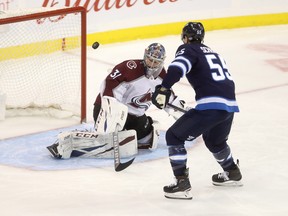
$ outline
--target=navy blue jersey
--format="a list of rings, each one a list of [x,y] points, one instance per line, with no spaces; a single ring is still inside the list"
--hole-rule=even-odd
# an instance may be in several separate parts
[[[163,87],[170,89],[174,83],[178,82],[180,78],[185,76],[195,91],[196,95],[195,97],[197,104],[195,109],[200,110],[214,109],[221,110],[225,110],[229,112],[240,112],[235,97],[235,87],[234,83],[223,58],[218,54],[205,45],[200,43],[192,43],[190,44],[184,44],[178,47],[175,58],[169,66],[168,69],[167,74],[162,83]]]

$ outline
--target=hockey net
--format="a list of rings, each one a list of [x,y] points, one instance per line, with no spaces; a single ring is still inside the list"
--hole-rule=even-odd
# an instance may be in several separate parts
[[[46,115],[58,118],[75,117],[79,117],[79,120],[85,121],[86,115],[86,10],[82,7],[70,7],[72,8],[51,9],[45,8],[18,10],[20,11],[9,11],[0,13],[0,35],[1,39],[0,48],[0,93],[6,94],[6,117],[24,115]]]

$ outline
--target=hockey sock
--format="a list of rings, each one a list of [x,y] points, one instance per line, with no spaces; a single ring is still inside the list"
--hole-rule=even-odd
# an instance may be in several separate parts
[[[220,165],[223,169],[225,171],[229,170],[230,168],[231,167],[235,165],[230,148],[228,145],[227,148],[226,146],[223,150],[219,151],[221,152],[213,153],[213,157],[214,156],[216,160]]]
[[[175,177],[176,176],[182,176],[185,174],[187,159],[187,152],[183,144],[178,146],[169,146],[169,150],[168,148],[169,153],[169,157],[170,163]]]

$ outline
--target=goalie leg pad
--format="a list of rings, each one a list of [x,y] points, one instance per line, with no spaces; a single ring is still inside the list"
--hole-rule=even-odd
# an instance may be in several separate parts
[[[56,158],[61,158],[65,159],[70,158],[73,149],[72,134],[71,132],[63,132],[59,134],[58,135],[58,145],[56,147],[58,153],[58,157]]]
[[[95,123],[95,129],[98,134],[111,133],[117,130],[122,130],[125,124],[127,118],[128,112],[128,107],[125,105],[119,102],[114,98],[113,97],[103,96],[101,99],[101,108],[99,114]]]
[[[159,127],[160,125],[158,121],[153,121],[152,130],[150,134],[143,138],[139,140],[138,141],[138,148],[141,149],[148,149],[152,151],[153,151],[157,148],[158,144],[159,135],[160,135]]]
[[[113,143],[113,133],[105,134],[97,134],[93,132],[79,131],[73,131],[71,132],[65,132],[58,135],[58,144],[47,147],[48,149],[55,158],[67,159],[71,157],[99,158],[114,158]],[[127,131],[121,131],[117,133],[119,142],[120,156],[122,158],[134,156],[138,153],[137,146],[136,130],[129,130]],[[52,149],[53,153],[49,150]]]

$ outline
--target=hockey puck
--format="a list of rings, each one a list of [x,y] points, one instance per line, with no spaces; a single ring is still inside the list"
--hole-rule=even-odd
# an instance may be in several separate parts
[[[94,42],[92,46],[93,49],[97,49],[99,46],[100,45],[99,42]]]

